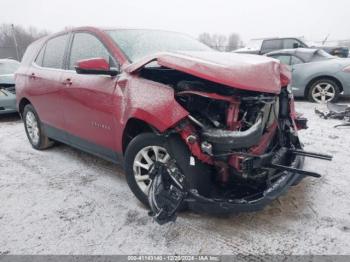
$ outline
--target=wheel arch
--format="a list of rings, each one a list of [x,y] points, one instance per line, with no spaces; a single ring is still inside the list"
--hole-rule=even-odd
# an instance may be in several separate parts
[[[23,112],[25,107],[27,104],[31,104],[31,103],[27,98],[23,97],[20,101],[18,105],[18,111],[21,117],[23,116]]]
[[[148,123],[140,119],[136,118],[129,118],[127,122],[123,131],[122,138],[122,149],[123,155],[124,155],[129,144],[132,140],[134,138],[138,135],[142,133],[158,133],[158,130],[154,127]]]
[[[340,93],[343,92],[343,86],[340,80],[337,78],[333,76],[327,75],[322,75],[320,76],[314,77],[310,80],[309,81],[306,86],[304,93],[304,97],[308,98],[309,91],[311,87],[315,82],[320,80],[323,79],[328,79],[333,81],[338,85]]]

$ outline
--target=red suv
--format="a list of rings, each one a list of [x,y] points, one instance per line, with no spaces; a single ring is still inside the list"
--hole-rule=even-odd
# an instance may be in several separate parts
[[[37,41],[28,48],[16,76],[17,102],[18,109],[23,119],[28,139],[33,147],[40,150],[48,148],[57,140],[124,166],[128,184],[135,195],[140,201],[151,208],[151,213],[160,224],[175,218],[176,211],[187,207],[208,212],[250,211],[259,209],[283,193],[290,185],[294,185],[306,175],[319,176],[315,173],[302,170],[303,156],[328,157],[304,152],[297,136],[297,130],[306,126],[306,119],[298,118],[294,110],[294,101],[287,89],[290,73],[279,61],[267,57],[217,52],[186,35],[166,31],[129,29],[107,30],[85,27],[62,32]]]

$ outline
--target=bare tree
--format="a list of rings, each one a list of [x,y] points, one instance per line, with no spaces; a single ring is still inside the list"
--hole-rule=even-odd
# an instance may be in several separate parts
[[[208,33],[203,33],[199,35],[198,40],[203,43],[210,47],[212,47],[212,39],[210,34]]]
[[[241,43],[239,35],[234,33],[230,34],[229,38],[226,36],[222,34],[212,34],[212,35],[206,32],[201,34],[200,34],[198,38],[201,42],[209,46],[214,49],[221,51],[231,51],[237,49]]]
[[[225,35],[219,34],[214,34],[212,37],[212,42],[213,46],[212,47],[217,50],[222,51],[224,51],[227,43],[227,37]]]
[[[28,45],[37,39],[42,37],[48,34],[48,31],[39,30],[34,27],[25,28],[21,26],[14,26],[10,24],[0,24],[0,58],[5,58],[10,57],[15,58],[19,60],[21,59]],[[17,41],[17,47],[15,46]]]
[[[230,52],[239,48],[240,42],[240,38],[238,34],[234,33],[233,33],[229,35],[228,39],[227,48],[226,46],[226,51]]]

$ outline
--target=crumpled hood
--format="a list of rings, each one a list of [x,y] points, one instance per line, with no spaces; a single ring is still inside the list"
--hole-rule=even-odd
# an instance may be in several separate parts
[[[279,93],[281,88],[281,75],[288,79],[292,78],[289,68],[275,59],[263,56],[244,54],[227,53],[214,51],[212,52],[189,52],[167,53],[158,53],[133,63],[125,68],[125,72],[132,73],[136,72],[140,69],[151,62],[155,61],[162,66],[180,71],[214,82],[226,85],[231,87],[245,90],[272,93]]]

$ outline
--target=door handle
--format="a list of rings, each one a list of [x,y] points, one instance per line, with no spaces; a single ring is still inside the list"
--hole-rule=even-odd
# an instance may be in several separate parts
[[[72,84],[72,82],[70,78],[67,78],[66,80],[61,83],[66,86],[71,86]]]
[[[36,78],[36,77],[35,73],[31,73],[29,77],[30,79],[35,80]]]

